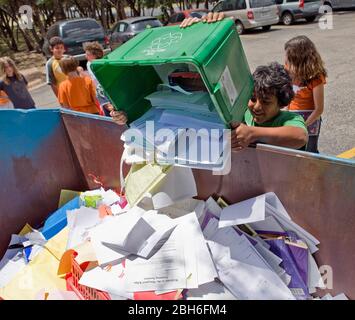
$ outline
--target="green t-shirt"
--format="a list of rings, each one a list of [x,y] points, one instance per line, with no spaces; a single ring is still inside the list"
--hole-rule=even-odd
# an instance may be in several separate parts
[[[254,123],[253,116],[248,108],[244,115],[244,121],[248,126],[263,127],[275,127],[290,126],[302,128],[307,132],[307,128],[304,119],[299,115],[295,113],[287,111],[283,111],[281,110],[280,112],[276,117],[269,121],[261,124]]]

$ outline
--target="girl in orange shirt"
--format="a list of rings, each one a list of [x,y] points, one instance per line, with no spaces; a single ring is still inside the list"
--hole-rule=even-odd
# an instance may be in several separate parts
[[[99,114],[98,106],[97,108],[96,103],[96,91],[95,86],[91,78],[87,76],[81,77],[78,71],[77,72],[78,62],[72,57],[60,59],[60,66],[64,74],[69,78],[60,83],[58,91],[58,100],[62,107],[70,109],[76,111],[94,114]]]
[[[298,36],[285,43],[285,66],[292,78],[295,97],[288,106],[288,110],[300,113],[304,118],[310,134],[306,150],[312,152],[318,153],[318,142],[321,118],[324,108],[324,86],[326,82],[327,73],[323,61],[314,44],[307,36]]]

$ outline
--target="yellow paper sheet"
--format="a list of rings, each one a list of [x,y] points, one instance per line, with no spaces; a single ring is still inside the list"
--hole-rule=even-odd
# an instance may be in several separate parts
[[[0,288],[0,296],[7,300],[31,300],[36,299],[36,295],[40,290],[45,289],[47,292],[51,290],[66,290],[66,284],[65,280],[58,277],[57,274],[60,259],[66,250],[66,246],[68,237],[68,228],[65,228],[53,238],[48,241],[45,248],[11,280],[9,284],[3,288]]]
[[[80,196],[80,192],[76,191],[69,190],[63,189],[61,192],[59,201],[58,208],[60,208],[73,199],[78,196]]]
[[[155,187],[159,183],[164,179],[167,173],[171,166],[162,166],[155,164],[145,164],[141,165],[133,165],[126,179],[126,183],[125,190],[127,200],[130,206],[132,207],[138,203],[142,199],[144,195]]]

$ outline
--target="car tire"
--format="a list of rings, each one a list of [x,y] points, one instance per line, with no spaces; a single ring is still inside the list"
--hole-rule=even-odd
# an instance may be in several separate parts
[[[294,20],[293,16],[290,12],[287,12],[283,13],[283,14],[281,18],[283,24],[287,26],[292,24]]]
[[[332,10],[332,6],[330,2],[324,2],[324,6],[329,6]]]
[[[267,25],[269,26],[263,26],[262,29],[264,31],[269,31],[271,29],[271,25]]]
[[[305,18],[305,20],[309,23],[314,22],[316,18],[316,16],[313,16]]]
[[[235,22],[236,28],[239,35],[241,35],[245,33],[245,29],[244,26],[241,21],[240,22],[239,20]]]
[[[332,12],[333,9],[332,6],[330,2],[324,2],[323,6],[326,7],[328,6]],[[328,13],[328,11],[324,11],[326,12],[322,12],[324,13]]]

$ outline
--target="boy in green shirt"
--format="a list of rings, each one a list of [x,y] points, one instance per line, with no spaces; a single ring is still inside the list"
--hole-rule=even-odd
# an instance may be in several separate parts
[[[255,71],[253,75],[254,85],[254,93],[249,101],[247,109],[244,116],[244,123],[232,123],[232,148],[236,150],[240,150],[252,143],[258,142],[285,147],[299,149],[303,148],[306,144],[308,140],[308,135],[306,126],[302,117],[292,112],[281,110],[284,107],[288,105],[294,96],[291,78],[282,65],[275,62],[267,66],[259,66]]]

